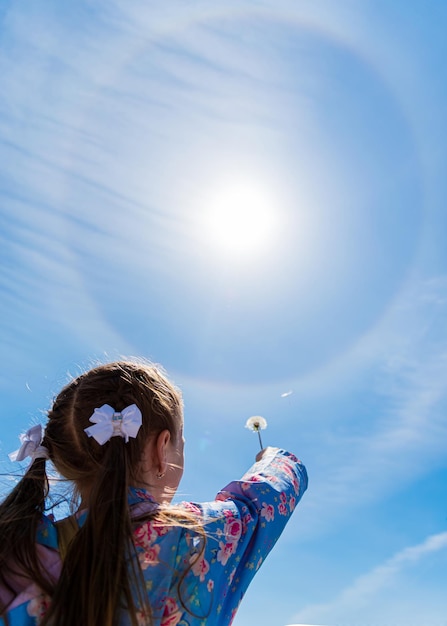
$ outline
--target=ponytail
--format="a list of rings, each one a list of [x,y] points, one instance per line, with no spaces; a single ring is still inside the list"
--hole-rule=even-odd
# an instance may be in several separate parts
[[[122,438],[112,438],[107,444],[103,462],[89,496],[88,513],[85,522],[76,534],[68,547],[59,581],[54,591],[50,608],[42,622],[42,626],[62,623],[66,626],[99,626],[112,626],[116,624],[122,609],[130,616],[132,626],[138,626],[137,610],[143,612],[149,625],[150,609],[141,572],[132,540],[132,527],[129,507],[127,502],[129,478],[128,459]]]
[[[45,501],[48,494],[48,481],[46,473],[45,458],[35,458],[23,477],[8,496],[0,505],[0,586],[14,597],[14,592],[8,580],[11,575],[25,576],[36,582],[45,593],[52,594],[53,584],[41,569],[36,551],[36,535],[39,523],[45,510]],[[9,602],[0,600],[0,615],[4,616]]]

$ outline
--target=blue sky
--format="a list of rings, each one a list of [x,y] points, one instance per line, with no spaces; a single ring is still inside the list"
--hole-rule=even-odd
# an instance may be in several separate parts
[[[446,196],[447,80],[445,76],[447,7],[439,1],[296,0],[156,3],[142,0],[80,0],[76,3],[36,0],[24,4],[5,0],[0,5],[0,210],[1,466],[8,473],[7,453],[17,448],[16,435],[40,418],[67,377],[97,361],[137,354],[163,364],[185,395],[186,467],[179,498],[205,500],[251,465],[258,442],[243,426],[249,415],[263,414],[269,422],[264,443],[291,449],[305,461],[310,475],[309,489],[285,533],[246,595],[234,626],[306,624],[337,626],[445,626],[447,553],[447,311]]]

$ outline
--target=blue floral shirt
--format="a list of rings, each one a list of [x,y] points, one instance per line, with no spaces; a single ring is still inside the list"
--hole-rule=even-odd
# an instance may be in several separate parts
[[[241,480],[230,483],[219,493],[214,501],[206,503],[183,503],[179,506],[196,515],[203,525],[206,538],[204,543],[201,534],[190,528],[178,526],[166,526],[151,520],[137,524],[134,533],[134,541],[146,585],[154,626],[228,626],[232,622],[244,593],[257,571],[276,542],[307,487],[307,470],[295,456],[283,450],[269,449],[260,462],[254,464]],[[8,618],[10,626],[37,626],[51,601],[33,583],[16,591],[17,595],[11,602]],[[56,528],[51,519],[44,517],[38,535],[38,548],[41,561],[51,576],[57,578],[61,565]],[[158,508],[150,494],[144,490],[132,489],[128,499],[136,515]],[[148,623],[142,610],[138,616],[141,625]],[[124,613],[119,623],[125,626],[131,622]],[[82,514],[77,522],[82,525]]]

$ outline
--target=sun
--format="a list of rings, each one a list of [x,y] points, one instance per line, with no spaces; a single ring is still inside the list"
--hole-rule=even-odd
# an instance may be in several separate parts
[[[231,184],[216,190],[209,196],[203,208],[203,223],[202,232],[209,244],[218,251],[240,257],[262,252],[265,248],[270,246],[276,235],[278,224],[278,210],[271,193],[259,185],[251,183]]]

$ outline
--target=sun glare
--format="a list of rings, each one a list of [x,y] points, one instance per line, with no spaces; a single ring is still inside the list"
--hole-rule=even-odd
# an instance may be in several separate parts
[[[229,186],[210,195],[204,209],[203,219],[204,235],[211,246],[218,248],[225,253],[234,254],[238,256],[259,253],[274,241],[278,223],[278,210],[270,194],[259,186],[244,184],[242,185]]]

